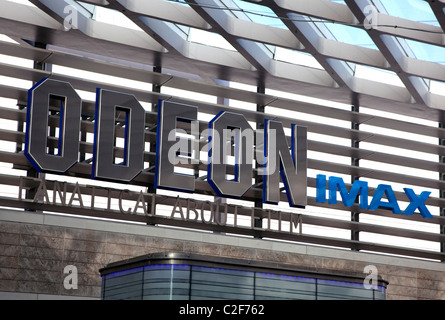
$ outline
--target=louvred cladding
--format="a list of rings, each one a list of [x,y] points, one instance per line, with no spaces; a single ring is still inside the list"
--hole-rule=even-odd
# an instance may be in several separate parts
[[[0,138],[1,183],[0,205],[160,224],[257,236],[445,261],[444,244],[444,146],[443,111],[445,104],[444,3],[437,1],[346,0],[342,1],[316,0],[177,0],[12,1],[0,0],[0,117],[3,122]],[[294,124],[307,129],[307,202],[305,208],[288,207],[287,180],[281,183],[278,204],[263,203],[263,181],[257,152],[248,189],[242,199],[227,199],[218,210],[228,212],[230,220],[211,221],[219,194],[209,183],[205,132],[222,111],[240,114],[255,132],[263,132],[272,119],[283,126],[291,150]],[[193,193],[155,190],[159,100],[196,107],[199,136],[190,135],[190,121],[176,121],[184,132],[183,136],[199,145],[198,163],[175,165],[176,173],[193,176]],[[69,95],[61,92],[49,96],[44,140],[33,144],[44,148],[43,160],[68,155],[75,160],[61,164],[57,174],[30,175],[40,160],[30,156],[28,134],[33,128],[29,117],[33,88],[46,78],[61,82]],[[144,145],[142,168],[121,179],[95,180],[103,174],[119,176],[134,150],[127,142],[133,119],[145,117],[145,127],[139,122],[137,145]],[[370,205],[377,190],[383,204],[390,186],[401,212],[380,206],[371,210],[363,205],[365,198],[352,199],[350,191],[356,180],[367,182]],[[120,170],[96,171],[97,132],[110,137],[111,154],[100,156],[112,158]],[[80,107],[79,145],[63,145],[70,137],[63,132],[74,124],[65,122],[66,106],[74,101]],[[347,206],[326,193],[324,202],[317,200],[320,175],[342,179],[348,195],[337,188],[331,192],[349,201]],[[123,99],[113,112],[105,112],[114,128],[98,128],[101,92],[111,106],[115,95]],[[229,173],[210,178],[231,189],[224,179],[236,179],[239,168],[231,162],[225,169]],[[129,101],[138,106],[136,117],[132,107],[122,106]],[[73,157],[70,147],[79,149]],[[235,141],[228,149],[237,149]],[[405,207],[411,215],[403,214]],[[256,148],[263,146],[256,140]]]

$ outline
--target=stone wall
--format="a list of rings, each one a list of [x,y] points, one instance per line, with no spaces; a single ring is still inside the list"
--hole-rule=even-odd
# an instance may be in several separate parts
[[[327,269],[332,271],[362,273],[365,266],[371,264],[376,266],[380,276],[389,282],[386,299],[445,299],[445,264],[341,250],[281,242],[244,238],[159,227],[50,215],[38,213],[2,210],[0,214],[0,298],[23,298],[32,299],[55,298],[100,298],[101,290],[101,278],[98,270],[109,263],[150,253],[171,251],[213,255],[217,256],[271,262],[277,262],[291,264],[297,268],[306,267],[313,269]],[[78,273],[78,289],[65,289],[63,283],[66,276],[63,269],[68,265],[76,266]]]

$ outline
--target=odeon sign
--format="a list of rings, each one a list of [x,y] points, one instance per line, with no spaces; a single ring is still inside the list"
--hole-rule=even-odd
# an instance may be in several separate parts
[[[307,200],[307,127],[292,125],[291,146],[287,141],[282,122],[266,119],[263,132],[253,130],[242,114],[223,110],[210,121],[207,136],[208,160],[207,181],[219,197],[242,198],[252,185],[253,175],[251,155],[257,151],[258,173],[263,176],[263,202],[277,204],[280,200],[280,178],[284,185],[289,204],[293,207],[306,207]],[[44,79],[32,87],[28,93],[25,154],[37,171],[63,174],[78,162],[80,141],[79,137],[81,121],[81,99],[69,83],[52,79]],[[133,95],[97,88],[96,100],[92,179],[129,183],[142,172],[144,162],[145,130],[145,110]],[[156,153],[155,187],[188,192],[195,192],[195,176],[175,172],[176,162],[182,157],[193,163],[199,163],[199,128],[198,107],[165,101],[160,101],[158,115]],[[345,207],[353,206],[358,196],[360,208],[369,210],[388,209],[397,214],[411,215],[417,211],[425,218],[433,218],[425,204],[431,192],[424,191],[419,196],[411,188],[403,188],[410,202],[402,213],[392,187],[382,184],[378,186],[370,203],[368,203],[368,182],[359,180],[354,182],[349,192],[341,178],[318,175],[316,181],[316,202],[336,204],[338,190]],[[51,98],[61,102],[57,154],[47,152],[49,106]],[[122,163],[116,163],[114,156],[115,134],[114,130],[117,110],[125,116],[124,156]],[[229,165],[225,160],[229,154],[227,144],[234,146],[232,177],[227,175]],[[180,125],[189,127],[188,135],[177,136]]]

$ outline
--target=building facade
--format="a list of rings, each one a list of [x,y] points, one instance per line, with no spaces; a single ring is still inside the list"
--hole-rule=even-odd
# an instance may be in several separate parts
[[[445,299],[444,168],[443,84],[445,80],[441,58],[444,16],[442,3],[412,0],[401,6],[386,0],[305,1],[167,0],[48,1],[44,0],[18,1],[0,0],[0,116],[2,123],[0,159],[0,299],[70,299],[147,298],[170,299],[214,298],[369,299],[438,299]]]

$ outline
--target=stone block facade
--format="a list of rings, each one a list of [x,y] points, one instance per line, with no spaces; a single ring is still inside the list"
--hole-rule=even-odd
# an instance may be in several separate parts
[[[445,300],[445,263],[423,261],[405,258],[379,255],[281,242],[237,237],[162,227],[123,223],[44,214],[32,212],[8,211],[2,210],[0,214],[0,297],[6,299],[15,297],[30,299],[57,298],[86,298],[101,299],[101,280],[99,269],[110,263],[151,253],[162,252],[183,252],[258,261],[283,263],[291,265],[298,269],[325,270],[356,273],[363,273],[364,267],[371,264],[376,266],[380,277],[389,282],[387,293],[387,300],[412,299]],[[67,275],[63,269],[68,265],[76,266],[78,273],[78,289],[65,289],[64,280]]]

